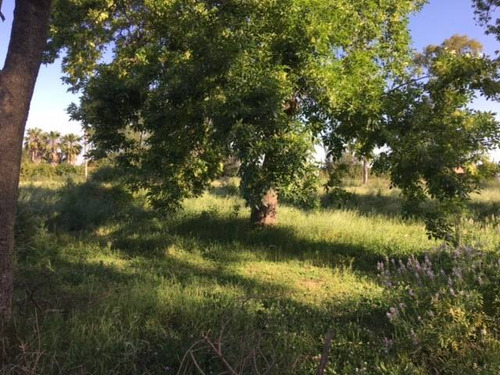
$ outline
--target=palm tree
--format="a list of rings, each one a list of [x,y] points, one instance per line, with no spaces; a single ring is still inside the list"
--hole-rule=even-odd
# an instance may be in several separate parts
[[[54,166],[60,163],[60,133],[56,131],[51,131],[46,135],[47,141],[47,159],[50,164]]]
[[[46,146],[45,147],[44,133],[41,129],[37,128],[32,128],[27,130],[27,134],[25,138],[25,149],[28,151],[31,162],[38,164],[41,160]]]
[[[82,150],[82,145],[79,143],[82,138],[75,134],[71,133],[62,137],[61,142],[61,149],[65,159],[69,164],[74,165],[76,164],[76,159]]]

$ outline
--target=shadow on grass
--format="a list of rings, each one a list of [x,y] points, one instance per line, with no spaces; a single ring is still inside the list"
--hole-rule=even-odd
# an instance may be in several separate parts
[[[10,335],[11,345],[1,351],[3,366],[27,366],[26,359],[18,351],[24,343],[36,343],[43,357],[38,364],[40,373],[90,373],[131,374],[137,373],[168,374],[167,368],[177,369],[181,358],[191,344],[208,331],[217,336],[224,325],[223,345],[228,359],[234,363],[241,361],[254,349],[258,347],[271,360],[276,360],[277,373],[303,373],[304,367],[315,363],[313,358],[321,349],[321,339],[329,327],[335,326],[337,338],[348,340],[351,334],[364,335],[356,339],[368,342],[375,337],[375,330],[385,330],[384,324],[374,326],[372,322],[383,321],[384,309],[369,302],[352,302],[347,300],[333,312],[330,308],[303,304],[288,297],[289,287],[271,282],[259,281],[233,273],[222,264],[213,268],[207,268],[169,256],[157,261],[145,258],[137,259],[127,268],[121,269],[115,265],[88,261],[73,254],[70,259],[55,250],[51,252],[41,252],[19,264],[16,282],[16,325]],[[210,351],[197,358],[202,368],[223,371],[223,365]],[[36,320],[36,332],[31,324]],[[83,371],[73,371],[81,366]],[[245,373],[254,373],[248,368]]]
[[[40,373],[170,374],[178,367],[182,356],[193,342],[204,332],[212,332],[216,337],[225,323],[224,345],[229,359],[234,362],[240,361],[254,348],[258,348],[277,364],[275,373],[305,373],[316,364],[315,355],[321,351],[321,339],[329,327],[334,327],[338,342],[345,342],[346,356],[354,351],[349,344],[353,339],[364,342],[357,356],[360,367],[372,350],[377,330],[385,330],[384,307],[371,301],[345,299],[331,308],[328,300],[321,306],[302,303],[290,297],[290,286],[243,276],[231,270],[232,263],[240,261],[241,248],[262,254],[264,259],[275,261],[294,259],[312,261],[320,265],[349,266],[372,275],[379,256],[362,247],[357,247],[337,241],[311,241],[297,237],[292,229],[283,227],[254,229],[246,219],[221,217],[207,213],[196,216],[179,215],[163,220],[137,206],[126,196],[117,207],[113,202],[107,209],[119,208],[123,214],[107,216],[78,216],[75,222],[90,221],[76,230],[73,225],[58,225],[57,230],[43,233],[27,248],[19,252],[16,279],[16,324],[8,340],[1,341],[0,345],[11,344],[1,350],[2,366],[12,373],[36,364]],[[86,186],[85,188],[57,191],[32,191],[32,197],[24,200],[28,208],[39,205],[42,218],[70,218],[81,211],[98,209],[103,200],[121,198],[121,192],[116,193],[103,186]],[[202,256],[217,258],[207,266],[177,258],[164,250],[179,241],[198,250],[216,245],[216,254],[208,252]],[[215,372],[225,370],[212,353],[208,352],[198,359],[200,366]],[[27,343],[37,343],[42,360],[26,356],[20,349]],[[93,228],[117,222],[118,228],[109,235],[97,236]],[[339,367],[344,362],[342,349],[338,347]],[[109,240],[110,247],[101,246]]]
[[[50,254],[40,254],[41,259],[32,259],[29,263],[50,264],[50,268],[20,263],[16,283],[16,325],[10,333],[11,346],[2,350],[2,366],[27,366],[30,359],[20,356],[20,348],[28,343],[35,343],[42,358],[37,364],[39,373],[92,373],[133,374],[137,373],[168,374],[179,367],[181,358],[191,345],[206,333],[221,337],[226,357],[231,363],[240,363],[254,349],[259,349],[268,360],[276,361],[276,373],[304,373],[304,367],[315,363],[314,357],[321,349],[321,338],[329,327],[334,326],[338,340],[349,340],[350,335],[364,335],[356,338],[367,342],[375,337],[373,322],[383,318],[383,309],[367,302],[351,305],[348,300],[333,313],[330,308],[306,305],[287,297],[287,286],[268,282],[259,282],[230,272],[223,267],[207,269],[167,256],[160,262],[149,260],[137,263],[130,269],[122,270],[113,265],[90,262],[76,258],[67,259],[55,251]],[[224,371],[223,364],[210,352],[197,354],[197,360],[202,368]],[[249,366],[243,373],[254,373]],[[379,324],[377,329],[384,330],[384,324]],[[162,292],[162,288],[169,288],[168,292]],[[36,330],[32,325],[36,321]]]
[[[292,260],[309,261],[316,265],[336,267],[349,267],[373,276],[376,264],[385,255],[365,246],[352,244],[339,239],[314,241],[297,236],[293,228],[280,226],[261,229],[254,228],[246,219],[234,217],[225,217],[206,212],[196,216],[180,214],[163,219],[136,202],[130,194],[120,187],[111,187],[91,182],[75,186],[69,185],[61,189],[54,197],[54,191],[34,190],[26,195],[32,199],[25,199],[23,204],[30,208],[41,206],[49,229],[58,233],[67,233],[79,239],[83,238],[87,241],[97,241],[102,246],[111,246],[130,257],[162,257],[166,248],[176,243],[178,236],[183,242],[183,247],[191,247],[198,249],[220,246],[216,255],[219,262],[238,262],[241,249],[259,253],[265,260],[275,261]],[[111,233],[99,236],[93,232],[95,228],[115,223],[117,228]],[[380,201],[380,206],[395,204],[394,202]],[[369,204],[361,204],[360,207],[369,207]]]
[[[198,243],[205,247],[216,245],[222,248],[222,251],[217,253],[218,260],[227,261],[238,260],[238,251],[245,250],[256,252],[265,259],[271,261],[285,261],[289,260],[310,261],[317,266],[346,267],[351,267],[356,270],[373,275],[378,261],[382,259],[384,255],[376,253],[372,250],[362,246],[358,246],[338,240],[324,241],[313,241],[298,237],[292,228],[285,227],[255,228],[246,219],[238,218],[227,218],[202,214],[202,215],[185,219],[179,223],[174,223],[169,229],[170,233],[188,240],[194,239]]]
[[[346,199],[340,202],[333,200],[327,195],[323,196],[322,201],[322,207],[327,208],[351,210],[368,217],[372,216],[379,215],[389,218],[403,218],[403,213],[402,209],[405,202],[405,198],[401,196],[386,196],[375,194],[359,194],[353,193]],[[481,223],[490,222],[500,217],[500,202],[484,202],[470,201],[468,205],[472,218]],[[428,201],[422,203],[419,209],[416,212],[423,221],[424,216],[435,208],[435,202]]]

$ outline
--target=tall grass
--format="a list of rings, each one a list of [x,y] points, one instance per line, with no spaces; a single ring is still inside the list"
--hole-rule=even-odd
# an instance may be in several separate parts
[[[217,186],[202,197],[186,201],[182,212],[160,216],[150,210],[141,193],[132,195],[119,186],[97,181],[78,185],[54,181],[49,184],[22,183],[19,206],[15,310],[12,324],[1,328],[0,353],[2,373],[79,374],[177,374],[220,373],[231,371],[241,374],[313,374],[318,366],[326,332],[332,328],[334,335],[327,371],[331,374],[377,374],[394,373],[426,373],[424,365],[406,360],[411,352],[384,351],[384,342],[394,329],[385,315],[397,296],[387,292],[377,277],[377,262],[390,258],[422,257],[440,244],[427,238],[422,221],[403,221],[396,212],[399,195],[381,188],[383,181],[372,181],[370,187],[356,187],[353,206],[305,211],[289,206],[280,207],[278,224],[275,228],[255,229],[248,224],[249,213],[231,185]],[[469,239],[477,246],[494,254],[499,245],[498,227],[486,222],[475,222],[470,225]],[[500,202],[496,184],[475,200],[484,210]],[[386,197],[393,199],[394,208],[383,210]]]

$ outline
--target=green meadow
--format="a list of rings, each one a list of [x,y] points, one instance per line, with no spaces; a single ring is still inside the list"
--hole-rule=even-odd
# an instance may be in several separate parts
[[[473,197],[470,204],[471,217],[463,226],[465,246],[483,254],[479,270],[481,275],[468,278],[467,261],[452,289],[437,277],[415,283],[416,297],[403,296],[413,279],[400,271],[381,275],[392,264],[414,258],[437,269],[454,277],[458,256],[441,242],[429,239],[421,219],[403,220],[400,213],[401,197],[382,179],[373,179],[366,187],[353,180],[345,183],[352,196],[340,205],[323,196],[321,209],[307,210],[284,204],[280,208],[277,226],[270,228],[253,228],[249,223],[249,213],[232,179],[218,182],[200,198],[186,200],[182,211],[162,215],[150,209],[142,192],[131,194],[115,183],[94,180],[66,182],[62,178],[22,180],[18,209],[14,323],[1,329],[0,342],[1,374],[317,374],[468,374],[499,374],[500,359],[498,278],[493,271],[498,268],[500,188],[498,181],[489,182],[482,193]],[[425,299],[436,291],[444,296],[438,301]],[[397,309],[398,320],[388,315]],[[450,322],[445,330],[439,322]]]

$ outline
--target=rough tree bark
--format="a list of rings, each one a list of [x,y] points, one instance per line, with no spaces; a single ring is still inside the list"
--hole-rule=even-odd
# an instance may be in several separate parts
[[[12,306],[14,267],[14,228],[23,137],[30,104],[43,53],[47,39],[51,0],[16,0],[11,37],[3,70],[0,71],[0,320],[8,320],[11,316]]]
[[[276,224],[278,201],[278,197],[276,193],[273,189],[270,189],[263,198],[260,204],[256,206],[252,207],[251,214],[251,222],[256,225],[263,226],[268,226]]]
[[[251,208],[250,222],[254,225],[263,227],[266,226],[272,226],[276,223],[277,217],[278,199],[278,195],[275,189],[271,186],[266,193],[257,204],[253,205]],[[268,153],[264,155],[262,166],[262,169],[265,175],[267,173],[269,168],[273,165],[273,154]]]
[[[276,224],[277,219],[278,199],[278,195],[272,187],[266,193],[259,204],[252,207],[251,212],[250,220],[252,224],[260,226],[271,226]],[[283,110],[288,116],[290,120],[298,113],[299,107],[298,92],[295,92],[290,99],[285,102],[283,106]],[[266,154],[264,157],[262,168],[265,170],[268,166],[273,164],[272,155]]]

